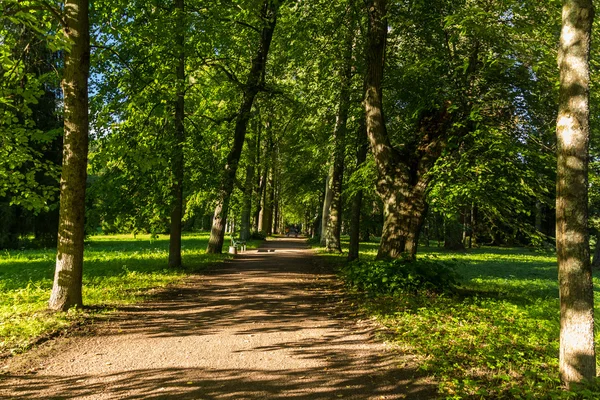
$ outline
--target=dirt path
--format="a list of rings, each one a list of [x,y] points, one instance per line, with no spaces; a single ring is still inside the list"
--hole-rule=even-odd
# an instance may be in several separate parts
[[[10,361],[6,375],[0,375],[0,398],[5,399],[297,399],[428,399],[435,397],[435,388],[424,379],[416,378],[411,361],[388,346],[373,339],[372,324],[348,318],[344,314],[332,275],[324,272],[315,263],[312,253],[300,239],[278,239],[269,242],[259,251],[249,251],[209,273],[193,277],[164,299],[125,309],[109,322],[100,324],[94,335],[55,340]]]

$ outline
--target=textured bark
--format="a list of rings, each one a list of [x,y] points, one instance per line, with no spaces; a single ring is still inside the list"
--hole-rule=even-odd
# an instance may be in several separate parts
[[[404,252],[414,258],[417,252],[419,235],[427,210],[426,192],[429,181],[427,174],[440,155],[444,145],[450,124],[450,116],[447,110],[449,104],[423,111],[419,119],[414,141],[407,142],[401,151],[391,145],[385,123],[382,98],[382,84],[384,72],[384,61],[387,31],[386,10],[386,0],[369,0],[367,6],[369,17],[367,52],[367,71],[365,79],[365,108],[367,132],[371,150],[374,156],[378,171],[377,190],[384,204],[384,225],[377,259],[400,257]]]
[[[62,85],[64,100],[64,141],[62,170],[60,186],[60,211],[56,266],[53,287],[48,307],[53,310],[66,310],[73,306],[82,306],[82,286],[84,235],[85,201],[87,157],[88,151],[88,81],[90,56],[88,7],[88,0],[67,0],[64,5],[65,34],[73,42],[69,51],[65,51],[65,61]]]
[[[560,313],[560,347],[559,366],[561,379],[568,389],[573,383],[593,379],[596,375],[594,336],[593,284],[589,253],[588,218],[588,178],[589,116],[589,55],[592,23],[594,12],[591,0],[563,0],[562,27],[558,57],[560,77],[559,106],[557,124],[557,159],[556,239],[559,273]]]
[[[168,265],[171,269],[182,266],[181,245],[183,206],[184,157],[183,148],[185,140],[184,118],[185,106],[185,66],[184,31],[185,21],[184,0],[176,0],[174,2],[178,24],[181,29],[177,32],[176,39],[176,45],[178,53],[178,57],[176,69],[177,91],[175,105],[175,119],[174,152],[172,162],[172,170],[174,181],[172,190],[171,218]]]
[[[334,133],[335,146],[333,167],[330,181],[331,201],[327,223],[326,240],[326,247],[329,252],[341,252],[341,241],[340,237],[341,233],[342,213],[342,188],[344,168],[344,161],[346,141],[347,122],[350,103],[350,89],[352,74],[352,59],[354,35],[354,25],[352,19],[352,13],[348,13],[349,22],[344,45],[344,51],[343,62],[340,72],[340,87],[339,100]]]
[[[352,200],[350,230],[350,238],[348,258],[351,261],[359,258],[360,226],[361,211],[362,205],[363,191],[359,190]],[[363,119],[358,133],[357,160],[357,168],[359,168],[366,160],[368,149],[368,141],[365,124]]]
[[[253,59],[250,71],[246,81],[243,99],[236,119],[233,145],[228,155],[221,181],[211,232],[207,249],[207,253],[221,253],[224,240],[224,221],[227,217],[230,197],[234,187],[235,177],[245,138],[248,122],[250,118],[253,102],[262,85],[267,58],[276,24],[278,8],[281,3],[277,0],[264,0],[260,16],[264,23],[258,48],[257,53]]]

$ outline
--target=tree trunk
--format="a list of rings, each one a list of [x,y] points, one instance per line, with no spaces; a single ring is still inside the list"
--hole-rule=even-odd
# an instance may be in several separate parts
[[[276,23],[278,9],[280,4],[278,0],[264,0],[261,12],[261,19],[264,23],[261,33],[261,39],[257,53],[253,60],[250,72],[247,79],[243,99],[236,120],[233,146],[228,156],[222,177],[211,232],[207,249],[207,253],[221,253],[224,239],[224,220],[227,216],[229,209],[229,200],[234,187],[235,177],[245,138],[248,122],[250,118],[252,106],[256,95],[262,86],[262,80],[264,75],[267,57]]]
[[[257,127],[257,136],[255,145],[256,157],[255,166],[257,175],[256,179],[256,183],[254,189],[254,197],[256,205],[253,217],[253,222],[252,222],[254,231],[259,231],[259,224],[261,208],[262,192],[262,184],[261,163],[261,143],[262,123],[260,119],[260,113],[258,107],[257,109],[258,120]]]
[[[384,201],[384,224],[377,259],[399,258],[404,252],[410,257],[415,259],[418,248],[419,235],[425,219],[428,207],[426,201],[426,192],[427,180],[423,178],[414,185],[403,181],[396,176],[397,184],[379,191]],[[402,200],[398,201],[400,195]]]
[[[452,218],[447,220],[445,225],[444,248],[455,251],[461,250],[465,249],[464,241],[462,235],[464,228],[463,224],[461,224],[458,215]]]
[[[434,107],[423,111],[419,118],[414,142],[408,143],[400,150],[392,146],[387,132],[383,110],[382,87],[386,39],[388,27],[386,17],[386,0],[369,0],[367,6],[369,17],[367,45],[367,72],[365,80],[365,108],[367,133],[378,170],[377,190],[384,204],[384,224],[377,259],[400,257],[404,252],[414,259],[417,253],[419,234],[427,211],[426,190],[429,182],[428,173],[440,155],[445,143],[445,137],[451,124],[447,102],[438,108]]]
[[[594,12],[592,0],[563,0],[562,27],[558,57],[560,73],[559,106],[557,124],[557,159],[556,241],[559,273],[560,313],[560,345],[559,368],[562,381],[569,389],[575,382],[590,381],[596,376],[596,360],[594,344],[594,304],[592,274],[589,252],[588,215],[588,157],[589,135],[589,56],[591,33]]]
[[[272,165],[267,187],[268,189],[265,197],[266,199],[264,210],[263,226],[267,236],[271,236],[273,232],[273,226],[274,218],[273,220],[274,210],[274,195],[275,191],[274,184],[274,170]]]
[[[352,201],[350,228],[350,242],[349,247],[348,260],[351,261],[359,258],[360,222],[363,194],[363,190],[358,190]],[[361,122],[358,134],[357,159],[357,168],[360,168],[366,160],[368,149],[368,141],[364,119]]]
[[[66,0],[64,6],[64,17],[66,24],[63,31],[72,44],[69,51],[65,50],[64,68],[62,84],[64,100],[64,136],[63,159],[61,179],[59,226],[56,265],[53,287],[48,307],[53,310],[66,310],[73,306],[82,306],[82,283],[84,239],[85,197],[87,170],[88,138],[88,79],[90,58],[88,0]]]
[[[600,269],[600,235],[597,235],[597,237],[595,249],[592,261],[592,269],[596,270]]]
[[[255,165],[256,149],[256,141],[252,140],[248,140],[249,161],[250,160],[246,168],[246,176],[244,186],[243,200],[241,220],[240,239],[245,241],[250,239],[251,231],[252,198],[254,193]]]
[[[243,206],[241,218],[240,240],[249,240],[251,232],[250,232],[252,205],[252,199],[254,184],[254,162],[250,162],[246,169],[246,175],[243,199]]]
[[[327,228],[329,221],[330,209],[331,203],[333,199],[333,195],[330,184],[333,173],[333,165],[331,165],[328,174],[326,178],[325,189],[325,195],[323,201],[322,213],[321,218],[320,241],[320,246],[326,246],[326,238]]]
[[[341,252],[341,242],[342,204],[342,189],[344,166],[346,139],[347,122],[350,103],[350,89],[352,74],[352,61],[353,45],[355,30],[353,20],[353,13],[348,12],[348,26],[344,46],[343,64],[340,73],[340,88],[338,108],[334,133],[335,146],[333,168],[330,181],[331,201],[329,212],[329,217],[327,222],[326,241],[326,247],[329,252]]]
[[[184,0],[175,0],[176,17],[178,22],[179,28],[176,37],[176,44],[179,55],[176,70],[177,86],[177,92],[175,106],[175,143],[172,164],[174,180],[172,190],[171,218],[170,233],[168,267],[173,268],[180,267],[182,263],[181,248],[183,205],[184,156],[183,147],[185,140],[184,118],[185,96],[185,40],[184,33],[185,19]]]

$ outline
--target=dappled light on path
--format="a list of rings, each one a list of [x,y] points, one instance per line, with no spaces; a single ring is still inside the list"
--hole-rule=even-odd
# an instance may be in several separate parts
[[[416,372],[416,364],[409,356],[373,339],[374,329],[371,323],[355,319],[341,297],[333,275],[318,264],[302,239],[277,239],[266,243],[262,248],[276,250],[267,252],[248,251],[207,273],[195,276],[156,301],[124,308],[107,323],[101,324],[94,336],[76,337],[54,344],[55,349],[37,357],[31,373],[21,373],[16,366],[8,375],[0,376],[0,397],[20,399],[70,398],[103,399],[268,399],[279,398],[302,399],[334,399],[341,398],[368,399],[433,398],[436,392],[435,386]]]

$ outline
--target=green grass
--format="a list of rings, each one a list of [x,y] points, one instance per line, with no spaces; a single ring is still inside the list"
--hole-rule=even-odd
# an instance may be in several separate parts
[[[460,289],[454,294],[439,294],[425,293],[390,296],[358,294],[362,310],[389,328],[386,339],[394,342],[405,350],[420,357],[420,369],[438,379],[440,396],[449,399],[479,399],[600,398],[600,389],[588,389],[568,393],[561,388],[558,372],[559,309],[556,255],[550,252],[540,252],[519,248],[481,248],[461,253],[451,253],[435,247],[421,247],[420,254],[435,255],[442,260],[458,260],[458,272],[462,277]],[[363,243],[361,247],[361,258],[374,258],[378,243]],[[342,257],[330,255],[331,262],[342,263]],[[596,288],[600,283],[599,278],[594,276]],[[599,299],[600,293],[596,290],[596,303]]]
[[[86,308],[82,310],[72,310],[66,313],[50,313],[46,309],[53,281],[56,254],[55,249],[0,251],[0,353],[23,351],[34,338],[66,327],[74,322],[89,318],[99,312],[108,312],[118,306],[143,301],[158,289],[180,281],[188,274],[202,269],[229,256],[205,254],[209,234],[184,235],[182,243],[184,269],[170,269],[166,268],[168,253],[168,236],[162,235],[157,239],[150,239],[149,235],[127,235],[93,236],[86,240],[84,261],[83,300]],[[252,242],[249,247],[256,246],[258,242]]]

